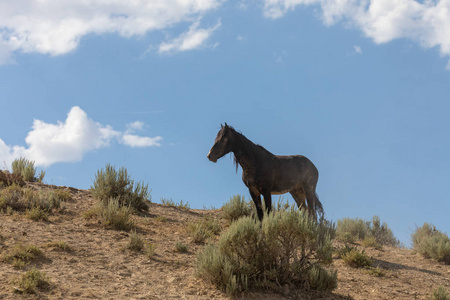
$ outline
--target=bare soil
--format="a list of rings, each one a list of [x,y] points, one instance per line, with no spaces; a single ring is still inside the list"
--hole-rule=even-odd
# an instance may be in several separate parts
[[[197,221],[203,217],[208,216],[220,219],[221,210],[211,210],[183,209],[152,203],[148,213],[133,217],[139,234],[147,241],[156,245],[156,254],[151,260],[142,252],[137,252],[127,249],[130,233],[105,228],[95,219],[87,219],[83,214],[95,206],[96,200],[91,197],[89,191],[69,188],[74,200],[62,203],[63,209],[50,216],[48,221],[32,221],[22,214],[12,214],[0,213],[0,253],[6,253],[18,243],[38,246],[44,254],[24,269],[17,269],[0,258],[0,299],[217,299],[229,299],[226,295],[195,276],[196,253],[205,246],[193,243],[187,228],[189,223]],[[274,294],[258,291],[242,295],[242,299],[427,299],[440,284],[450,290],[450,266],[426,259],[411,250],[384,246],[382,250],[366,248],[366,253],[374,260],[374,266],[382,269],[384,276],[378,277],[363,269],[348,267],[341,259],[335,258],[332,268],[338,269],[338,288],[332,293],[299,292],[295,294]],[[39,291],[35,294],[23,294],[13,281],[33,266],[46,273],[50,279],[50,288]],[[49,245],[57,241],[63,241],[71,248],[68,252]],[[175,250],[177,240],[188,245],[188,253],[180,253]],[[27,183],[36,189],[53,189],[61,187]],[[226,221],[220,220],[224,231],[227,227]]]

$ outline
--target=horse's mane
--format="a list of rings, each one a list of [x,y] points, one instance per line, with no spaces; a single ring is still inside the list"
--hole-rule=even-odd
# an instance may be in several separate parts
[[[248,152],[255,152],[259,151],[264,152],[271,155],[274,155],[260,145],[254,143],[243,135],[241,132],[237,131],[231,126],[227,125],[227,127],[233,131],[239,139],[241,143],[241,144],[245,149]],[[236,168],[236,173],[238,170],[239,163],[235,153],[233,153],[233,158],[234,164]]]

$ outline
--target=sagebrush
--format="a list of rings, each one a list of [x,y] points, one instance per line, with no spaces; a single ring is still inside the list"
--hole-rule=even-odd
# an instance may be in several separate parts
[[[139,233],[138,235],[135,230],[133,231],[132,231],[130,235],[130,239],[127,245],[127,248],[134,251],[139,252],[144,248],[144,241]]]
[[[433,291],[432,295],[430,299],[433,300],[450,300],[450,295],[446,288],[444,286],[440,286],[434,290]]]
[[[73,250],[71,246],[66,242],[65,241],[57,240],[58,241],[54,241],[47,244],[46,246],[51,248],[55,251],[71,252]]]
[[[132,212],[131,206],[121,206],[119,199],[115,198],[111,198],[104,204],[100,202],[97,207],[93,212],[93,214],[98,216],[104,226],[119,230],[123,230],[127,231],[134,227],[134,224],[131,218]]]
[[[236,195],[232,197],[231,197],[229,201],[225,203],[222,207],[223,215],[223,217],[231,223],[232,222],[240,218],[240,217],[249,216],[252,214],[252,208],[249,202],[245,201],[245,197],[240,195]]]
[[[180,253],[187,253],[188,251],[188,246],[182,242],[181,241],[177,241],[175,245],[175,250]]]
[[[197,275],[221,289],[231,296],[249,289],[265,289],[277,291],[283,286],[309,287],[314,289],[330,291],[337,287],[337,271],[328,271],[321,266],[332,263],[332,250],[330,232],[334,230],[332,225],[328,225],[324,222],[318,223],[305,212],[293,208],[286,210],[281,210],[265,216],[261,223],[250,217],[242,217],[230,225],[229,230],[220,236],[218,245],[208,245],[197,256]]]
[[[98,170],[94,181],[91,190],[92,195],[100,201],[106,206],[110,198],[118,199],[120,206],[130,206],[137,210],[141,210],[145,211],[149,209],[149,204],[151,199],[148,185],[141,182],[135,183],[133,179],[129,176],[126,168],[122,167],[117,171],[111,164],[106,164],[105,169]]]
[[[194,242],[199,244],[204,243],[208,239],[213,237],[219,234],[221,230],[221,226],[216,219],[212,218],[205,217],[196,222],[190,223],[188,225],[188,230]]]
[[[437,261],[443,262],[446,264],[450,264],[450,240],[448,236],[444,233],[436,229],[436,227],[431,224],[425,223],[422,227],[418,227],[412,235],[413,246],[414,250],[421,254],[427,258],[431,258]]]
[[[23,157],[19,157],[21,158],[15,159],[12,163],[12,170],[14,174],[19,174],[22,176],[23,180],[33,182],[42,182],[45,176],[45,172],[41,170],[38,176],[35,175],[37,171],[34,165],[36,163]]]
[[[0,210],[9,210],[23,212],[27,212],[33,220],[34,219],[33,215],[47,215],[54,210],[61,208],[61,201],[60,194],[56,193],[52,190],[35,190],[30,187],[23,187],[13,184],[0,190]],[[36,219],[42,219],[41,217]]]
[[[189,202],[184,203],[183,200],[179,200],[181,201],[177,203],[175,201],[171,199],[161,198],[161,204],[166,205],[168,206],[177,208],[186,210],[190,209],[190,207]]]
[[[37,288],[38,290],[47,289],[51,286],[50,285],[49,277],[44,273],[35,268],[28,271],[21,275],[19,279],[14,282],[18,285],[22,292],[27,293],[35,293]]]
[[[338,239],[347,243],[353,243],[357,241],[365,241],[365,243],[375,247],[383,245],[395,246],[399,246],[400,242],[395,237],[392,231],[386,223],[381,223],[378,216],[374,216],[371,221],[365,221],[359,218],[352,219],[350,218],[344,218],[337,221],[337,225],[336,234]]]
[[[342,258],[346,264],[352,267],[357,268],[369,267],[372,266],[372,261],[368,255],[366,254],[364,250],[360,251],[356,249],[353,249],[348,252],[342,255]]]
[[[43,253],[37,246],[33,245],[28,245],[19,243],[14,246],[11,250],[7,251],[2,254],[2,259],[6,262],[10,263],[14,267],[21,269],[28,265],[31,262],[37,258],[43,255]]]

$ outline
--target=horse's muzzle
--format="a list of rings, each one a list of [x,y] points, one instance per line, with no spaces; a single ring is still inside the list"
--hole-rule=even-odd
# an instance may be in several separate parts
[[[210,154],[212,153],[210,151],[207,156],[208,159],[212,162],[216,163],[217,161],[217,159],[212,158]]]

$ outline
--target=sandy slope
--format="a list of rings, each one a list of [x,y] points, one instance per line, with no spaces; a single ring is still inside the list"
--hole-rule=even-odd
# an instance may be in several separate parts
[[[18,243],[37,245],[45,254],[32,264],[48,275],[51,280],[51,288],[36,295],[22,295],[13,292],[15,287],[12,281],[25,271],[12,268],[10,264],[0,261],[0,299],[34,298],[51,299],[226,299],[226,295],[203,282],[195,276],[196,253],[204,246],[193,243],[186,226],[204,216],[220,217],[220,210],[184,210],[152,203],[148,214],[135,217],[138,233],[142,234],[144,239],[156,245],[156,254],[154,259],[149,259],[142,253],[138,253],[125,249],[130,237],[128,232],[109,230],[102,227],[94,220],[86,220],[82,214],[96,204],[88,191],[70,189],[74,200],[63,204],[64,210],[51,216],[48,222],[40,222],[32,221],[22,215],[12,215],[0,214],[0,252],[6,252]],[[372,257],[376,265],[384,269],[387,275],[383,277],[375,277],[364,270],[347,267],[339,258],[335,260],[333,267],[338,269],[338,287],[333,294],[321,295],[300,293],[293,298],[302,299],[427,299],[436,286],[443,285],[450,291],[450,266],[437,263],[420,256],[407,249],[384,247],[383,250],[366,249],[366,253]],[[251,293],[242,297],[253,299],[286,299],[294,297],[262,293]],[[72,249],[69,253],[47,245],[55,241],[65,241]],[[189,245],[189,252],[184,254],[174,251],[177,240]],[[32,184],[35,189],[49,189],[57,187]],[[224,231],[227,225],[222,222]]]

